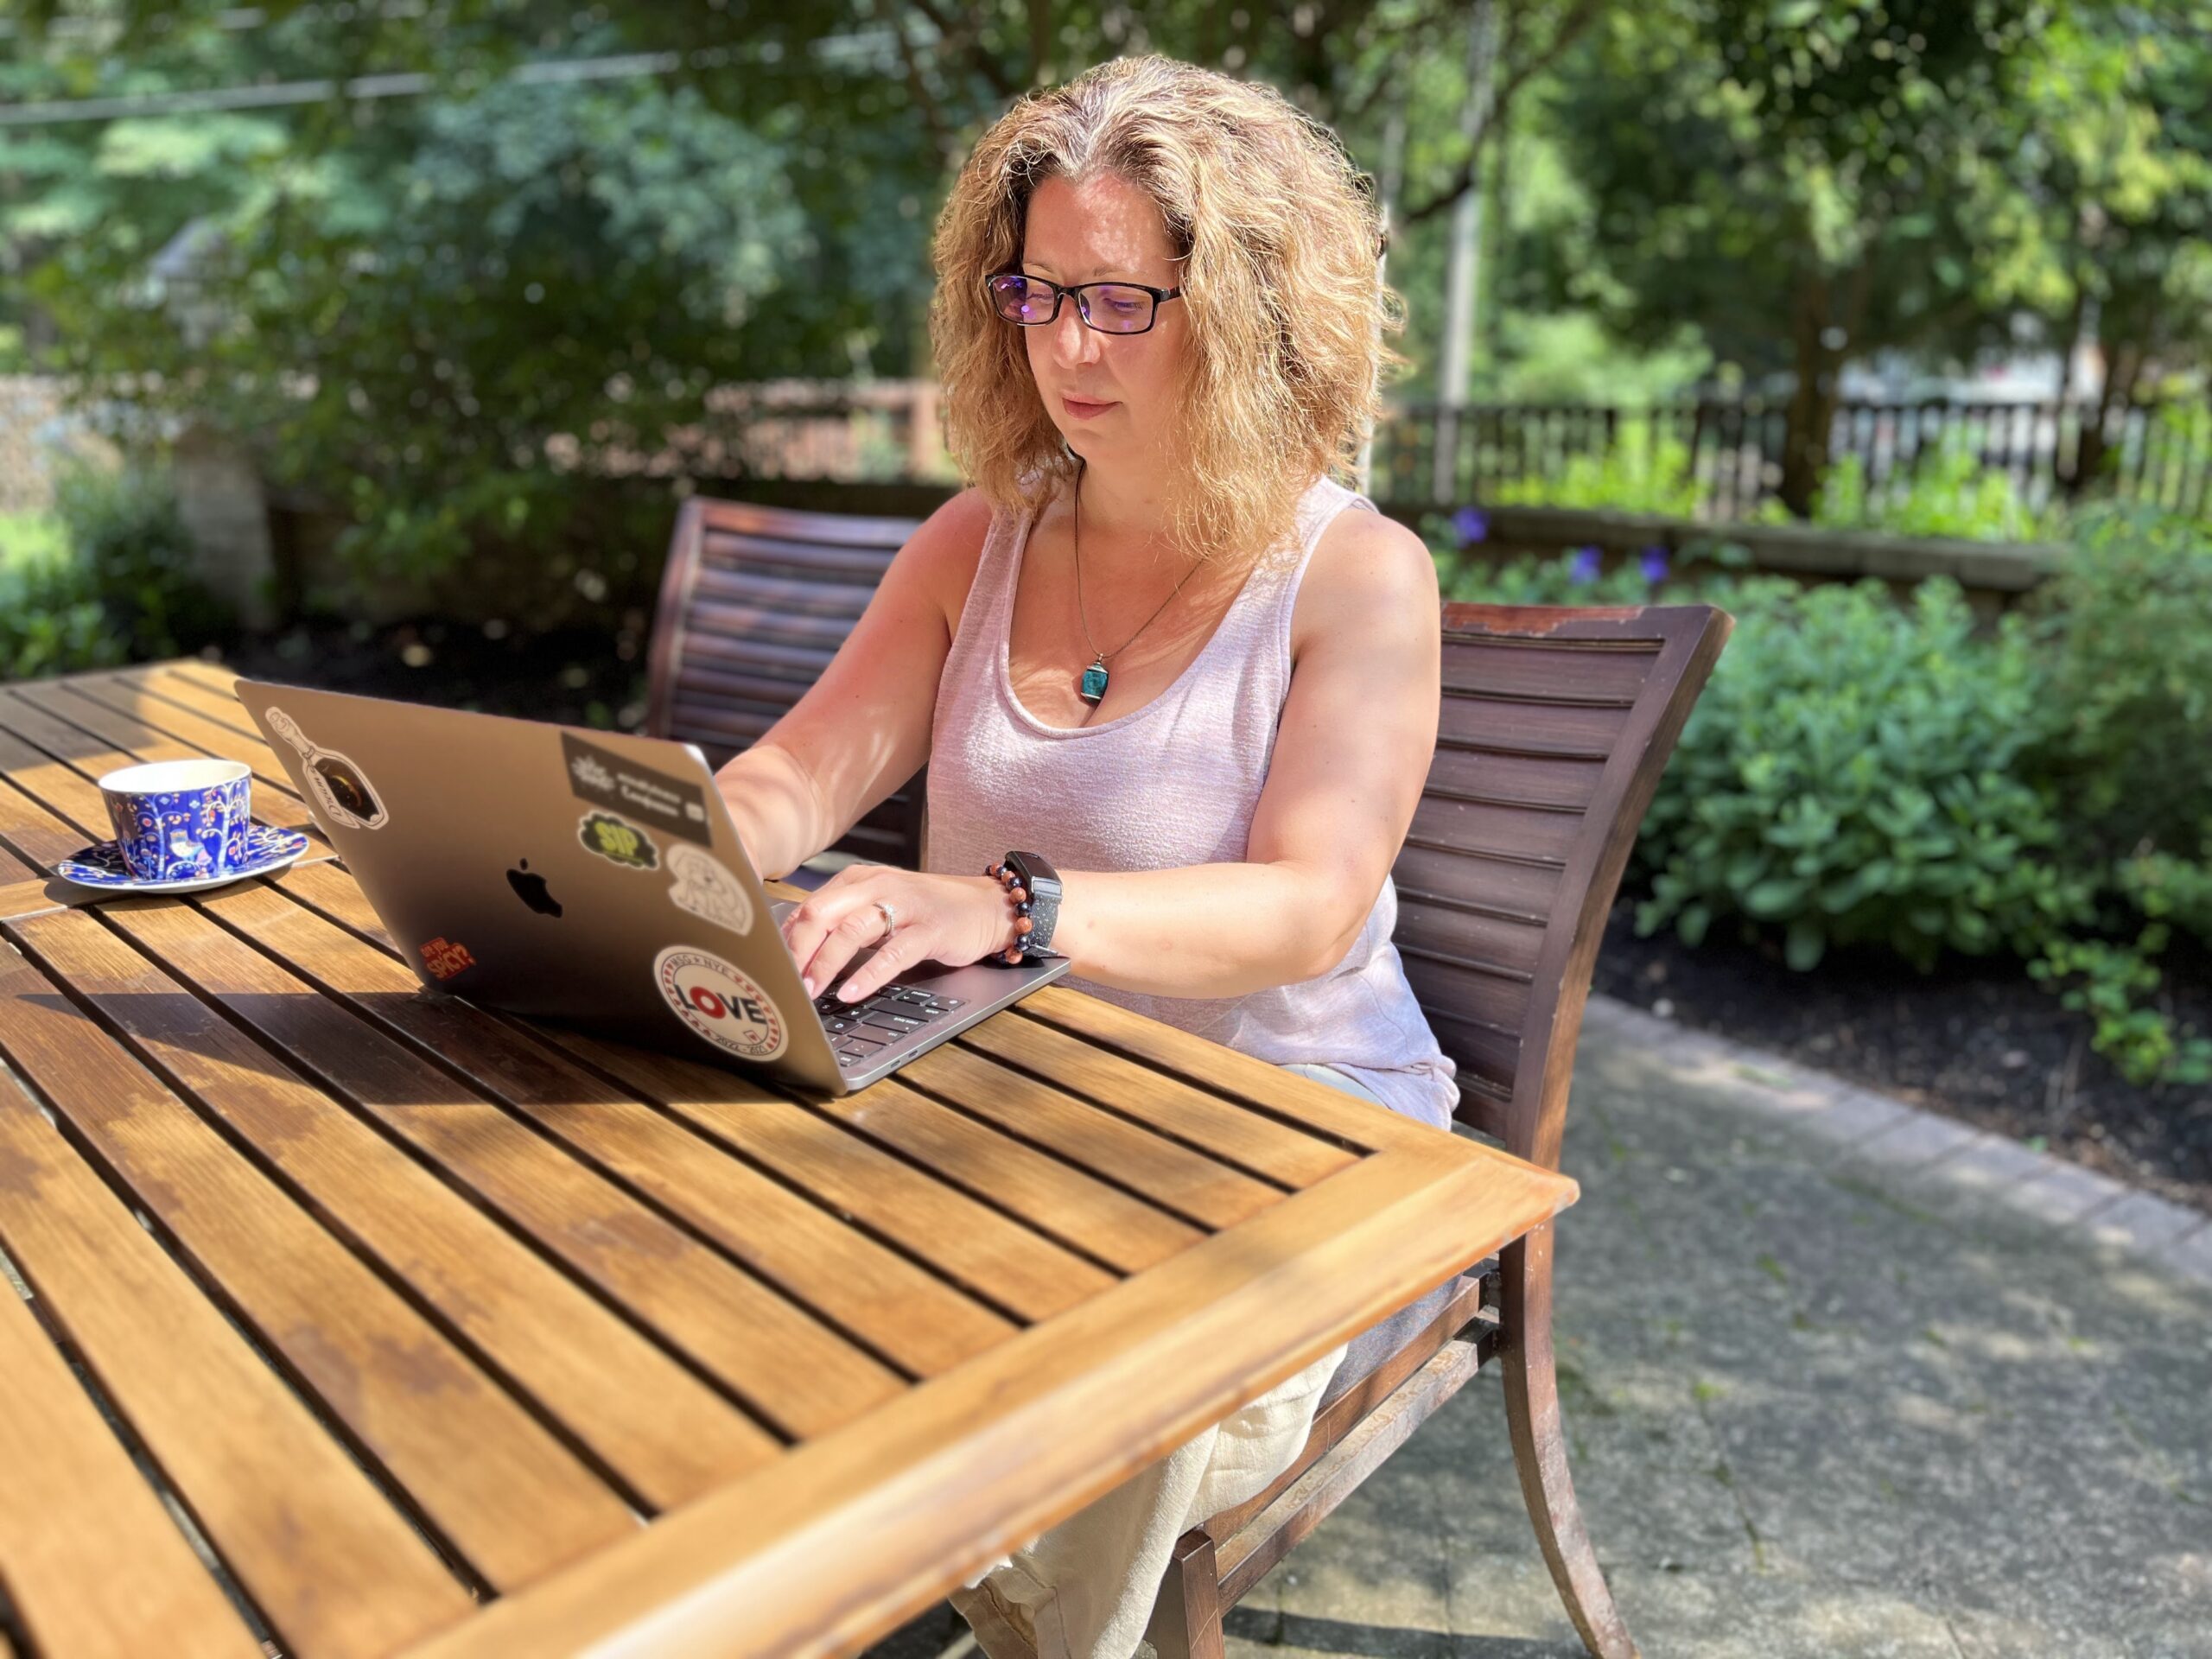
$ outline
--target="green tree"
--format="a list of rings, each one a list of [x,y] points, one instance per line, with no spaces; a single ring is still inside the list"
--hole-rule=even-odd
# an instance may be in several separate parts
[[[1716,355],[1756,377],[1788,374],[1792,388],[1780,494],[1794,512],[1809,512],[1824,461],[1839,371],[1848,357],[1941,339],[1981,308],[1967,207],[1977,175],[1994,166],[2009,130],[2000,118],[2056,7],[1968,0],[1660,0],[1612,12],[1557,67],[1549,120],[1593,211],[1587,242],[1559,255],[1598,261],[1608,280],[1580,284],[1626,334],[1656,344],[1672,340],[1684,319],[1695,322]]]

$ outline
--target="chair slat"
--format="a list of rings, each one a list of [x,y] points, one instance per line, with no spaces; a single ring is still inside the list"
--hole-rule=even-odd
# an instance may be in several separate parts
[[[890,561],[918,526],[917,521],[802,512],[694,498],[679,516],[663,582],[650,661],[647,732],[698,744],[717,768],[767,734],[815,682],[857,623]],[[919,773],[836,842],[835,849],[875,861],[918,868],[925,835],[925,789]]]

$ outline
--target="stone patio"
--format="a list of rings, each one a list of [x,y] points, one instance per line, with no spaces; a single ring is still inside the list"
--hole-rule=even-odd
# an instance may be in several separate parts
[[[1561,1219],[1558,1257],[1562,1395],[1584,1510],[1625,1617],[1649,1658],[2212,1659],[2212,1226],[2110,1182],[1833,1080],[1601,1001],[1592,1002],[1578,1065],[1564,1166],[1583,1182],[1583,1200]],[[1231,1659],[1332,1655],[1569,1659],[1581,1653],[1532,1540],[1512,1468],[1494,1370],[1436,1416],[1230,1615]],[[901,1634],[904,1653],[936,1654],[959,1628],[924,1620]]]

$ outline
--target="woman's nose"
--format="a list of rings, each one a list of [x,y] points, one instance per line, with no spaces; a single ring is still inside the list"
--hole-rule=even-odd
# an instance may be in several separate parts
[[[1063,300],[1059,315],[1051,326],[1054,333],[1053,347],[1063,362],[1071,365],[1078,365],[1095,360],[1099,354],[1102,343],[1097,333],[1081,321],[1077,298],[1071,296]]]

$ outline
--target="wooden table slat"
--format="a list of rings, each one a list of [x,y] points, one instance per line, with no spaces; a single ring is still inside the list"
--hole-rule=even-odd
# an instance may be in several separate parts
[[[1029,1228],[856,1136],[848,1128],[734,1071],[628,1046],[547,1028],[543,1039],[591,1063],[641,1098],[664,1106],[721,1142],[895,1243],[937,1272],[1030,1322],[1060,1313],[1112,1284],[1113,1276]]]
[[[0,828],[19,849],[48,865],[113,833],[102,798],[94,785],[79,772],[12,734],[4,715],[0,715],[0,776],[15,787],[16,798],[0,790]],[[17,831],[39,837],[35,847],[17,838]]]
[[[1356,1162],[1356,1154],[1283,1124],[1277,1123],[1171,1077],[1147,1071],[1034,1019],[983,1021],[960,1039],[970,1047],[1052,1080],[1057,1085],[1262,1178],[1294,1188],[1310,1185]]]
[[[252,770],[252,814],[260,822],[288,829],[315,829],[312,817],[266,745],[178,711],[161,710],[176,716],[156,724],[137,717],[139,707],[152,702],[144,693],[118,683],[90,687],[69,686],[41,691],[19,687],[0,698],[0,722],[54,755],[77,760],[75,755],[56,746],[72,740],[93,747],[99,762],[76,761],[92,782],[106,769],[142,760],[212,757],[241,762]],[[26,721],[25,708],[41,718],[36,723]],[[103,752],[96,747],[102,743],[116,746]]]
[[[212,895],[205,908],[335,994],[374,1024],[411,1039],[577,1153],[652,1197],[785,1292],[919,1375],[933,1375],[1010,1336],[1014,1324],[809,1199],[734,1157],[711,1155],[709,1145],[655,1108],[626,1097],[525,1035],[456,1000],[419,997],[420,981],[396,960],[268,887],[226,890]]]
[[[892,1077],[855,1094],[821,1097],[816,1106],[1009,1212],[1015,1214],[1123,1273],[1138,1271],[1203,1238],[1201,1230],[1086,1173],[1078,1167],[959,1113]]]
[[[971,1047],[965,1034],[912,1060],[897,1073],[899,1080],[954,1103],[966,1114],[1042,1147],[1198,1225],[1211,1230],[1231,1226],[1274,1205],[1282,1195],[1279,1189],[994,1059]]]
[[[211,1114],[223,1121],[321,1215],[385,1262],[387,1270],[536,1399],[652,1509],[667,1509],[775,1456],[782,1446],[568,1277],[366,1122],[341,1109],[196,996],[113,994],[73,966],[68,978],[80,994],[89,995]],[[267,983],[259,954],[188,907],[145,901],[106,907],[107,922],[153,960],[184,963],[200,984]],[[48,963],[71,967],[57,950]]]
[[[631,1528],[627,1508],[536,1419],[137,1060],[72,1009],[44,974],[11,951],[0,956],[0,1049],[228,1300],[236,1315],[419,1504],[424,1515],[492,1586],[511,1588]],[[24,925],[13,934],[49,970],[99,1006],[133,1005],[150,1021],[189,1030],[200,1004],[86,913],[67,911]],[[436,1411],[413,1408],[435,1396]]]
[[[556,1142],[371,1025],[257,948],[247,953],[171,950],[155,950],[164,968],[287,1054],[292,1063],[385,1128],[556,1259],[723,1382],[767,1420],[798,1435],[843,1423],[898,1390],[899,1376],[561,1149]],[[269,889],[251,883],[227,893],[238,898]]]
[[[323,1659],[380,1655],[467,1615],[472,1599],[399,1513],[92,1171],[10,1077],[0,1078],[0,1243],[122,1414],[132,1426],[280,1638]]]
[[[260,734],[251,718],[237,698],[233,687],[236,677],[223,670],[223,683],[218,688],[200,674],[188,671],[181,665],[171,664],[124,672],[116,677],[160,697],[258,741]]]
[[[16,856],[0,843],[0,893],[4,893],[25,884],[42,880],[37,865]]]
[[[188,657],[143,666],[142,671],[158,677],[174,677],[207,689],[219,697],[230,700],[232,706],[237,708],[234,687],[241,675],[226,664]],[[240,707],[238,711],[250,729],[251,721]]]
[[[123,676],[61,682],[49,686],[35,683],[13,687],[13,693],[56,717],[86,728],[137,753],[148,745],[180,746],[188,753],[214,755],[243,762],[253,770],[257,790],[274,790],[296,804],[305,804],[271,749],[257,734],[238,731],[194,709],[182,709],[156,696],[145,686]]]
[[[1431,1146],[1435,1129],[1363,1103],[1344,1092],[1100,1000],[1052,984],[1024,1000],[1014,1012],[1111,1052],[1155,1065],[1196,1083],[1243,1099],[1265,1101],[1252,1115],[1290,1121],[1311,1133],[1376,1151]]]
[[[44,1659],[107,1659],[107,1656],[156,1652],[179,1659],[257,1659],[262,1651],[31,1313],[11,1287],[0,1281],[0,1379],[4,1379],[5,1408],[0,1410],[0,1469],[6,1470],[6,1501],[0,1503],[0,1582],[8,1587],[17,1617]],[[12,1652],[0,1633],[0,1652]]]

